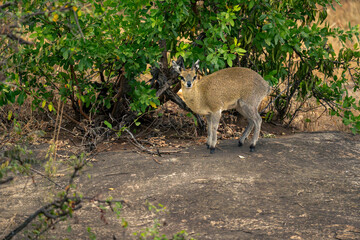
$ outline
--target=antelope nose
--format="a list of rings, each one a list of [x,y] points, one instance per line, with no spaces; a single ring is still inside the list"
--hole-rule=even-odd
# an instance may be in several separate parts
[[[187,82],[187,86],[189,89],[192,85],[190,81]]]

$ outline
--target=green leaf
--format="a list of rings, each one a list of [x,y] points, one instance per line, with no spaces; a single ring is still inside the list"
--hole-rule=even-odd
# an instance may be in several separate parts
[[[231,19],[229,22],[232,27],[234,27],[235,24],[233,20]]]
[[[150,101],[150,105],[154,108],[157,108],[157,105],[152,101]]]
[[[13,113],[11,110],[9,110],[7,119],[9,120],[7,121],[10,121]]]
[[[109,129],[112,129],[112,124],[105,120],[104,123]]]
[[[190,112],[185,115],[193,119],[195,126],[198,126],[197,117],[196,119],[195,115]]]
[[[271,46],[271,40],[272,39],[268,38],[266,40],[265,38],[265,43],[269,46]]]
[[[26,93],[25,92],[21,92],[18,97],[17,100],[18,104],[21,106],[23,104],[26,97]]]
[[[214,55],[214,53],[210,53],[206,58],[207,63],[208,62],[212,62],[211,61]]]
[[[251,0],[249,4],[248,5],[249,10],[251,10],[253,7],[255,3],[255,1],[253,0]]]
[[[50,112],[52,112],[54,108],[53,109],[53,105],[51,101],[48,105],[48,108]]]
[[[78,67],[79,71],[83,71],[84,69],[84,61],[85,60],[81,59],[78,65]]]
[[[233,9],[234,12],[240,11],[241,8],[240,5],[235,5]]]
[[[37,37],[37,33],[36,32],[31,34],[30,34],[29,38],[36,38]]]
[[[232,67],[233,63],[231,59],[229,57],[227,60],[227,64],[231,67]]]
[[[68,59],[69,55],[69,51],[67,50],[66,49],[63,53],[63,57],[66,61]]]

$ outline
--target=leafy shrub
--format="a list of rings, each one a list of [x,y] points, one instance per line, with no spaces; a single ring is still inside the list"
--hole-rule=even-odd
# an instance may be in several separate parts
[[[302,102],[314,98],[334,115],[342,116],[344,124],[351,125],[354,133],[359,131],[360,116],[355,112],[360,109],[360,104],[348,91],[347,84],[352,80],[354,92],[359,88],[359,71],[358,64],[360,56],[358,44],[351,48],[345,47],[345,43],[353,41],[359,37],[358,27],[349,26],[348,30],[333,28],[326,24],[327,10],[335,4],[332,0],[317,0],[313,1],[291,0],[282,1],[262,0],[197,1],[191,0],[164,1],[160,0],[120,1],[109,0],[103,1],[58,1],[50,2],[43,0],[19,5],[16,1],[8,1],[7,11],[1,11],[0,15],[6,24],[16,23],[20,26],[17,30],[22,31],[22,36],[29,36],[28,40],[17,37],[18,42],[22,44],[17,51],[4,47],[7,60],[0,68],[12,85],[1,84],[0,105],[16,101],[20,104],[31,95],[34,108],[56,110],[53,103],[58,96],[64,101],[70,101],[79,118],[91,119],[93,115],[118,113],[119,117],[131,108],[137,112],[143,112],[164,102],[166,98],[157,99],[163,92],[164,82],[168,82],[171,90],[175,91],[176,76],[169,75],[170,58],[184,57],[186,66],[200,58],[202,71],[206,74],[231,66],[242,66],[254,69],[273,85],[276,106],[272,109],[282,119],[294,119],[299,109],[292,108],[294,99]],[[146,70],[149,64],[160,68],[163,79],[154,76],[153,81],[158,80],[159,84],[137,83],[135,79]],[[334,38],[339,40],[343,47],[337,54],[329,40]],[[8,38],[2,41],[9,45],[14,36]]]

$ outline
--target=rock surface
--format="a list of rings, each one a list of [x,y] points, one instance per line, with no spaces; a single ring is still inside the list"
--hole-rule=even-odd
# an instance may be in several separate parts
[[[156,157],[128,150],[111,151],[98,154],[92,168],[87,168],[77,181],[78,189],[86,196],[94,196],[105,199],[109,196],[126,201],[119,220],[113,214],[107,213],[102,217],[106,219],[107,224],[102,220],[96,204],[84,204],[83,208],[75,213],[76,217],[65,224],[61,224],[47,234],[76,239],[85,239],[89,237],[85,227],[90,227],[99,239],[132,239],[132,233],[152,226],[156,217],[161,223],[160,231],[168,236],[183,229],[194,239],[349,239],[360,239],[360,138],[346,133],[327,132],[323,133],[301,133],[285,137],[260,139],[254,153],[250,153],[248,143],[239,149],[236,140],[221,140],[215,154],[210,154],[206,146],[191,146],[177,153]],[[7,232],[22,220],[33,210],[41,206],[41,193],[31,194],[33,186],[29,184],[24,190],[24,182],[17,178],[12,184],[2,185],[0,191],[0,228]],[[166,206],[167,214],[157,214],[147,211],[145,205],[146,200],[154,205],[161,204]],[[121,226],[121,217],[128,221],[128,228],[125,232]],[[72,229],[70,233],[65,232],[70,222]],[[46,184],[44,191],[52,187]]]

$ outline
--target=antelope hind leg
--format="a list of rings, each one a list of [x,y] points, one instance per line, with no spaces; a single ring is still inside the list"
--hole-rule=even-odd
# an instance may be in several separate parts
[[[209,150],[210,147],[211,141],[212,135],[211,127],[212,129],[211,119],[210,115],[206,115],[207,125],[207,140],[206,145]]]
[[[253,152],[255,151],[255,147],[259,137],[260,133],[260,132],[262,121],[261,117],[257,111],[256,112],[254,121],[255,127],[255,128],[253,137],[252,142],[250,146],[250,151]]]

